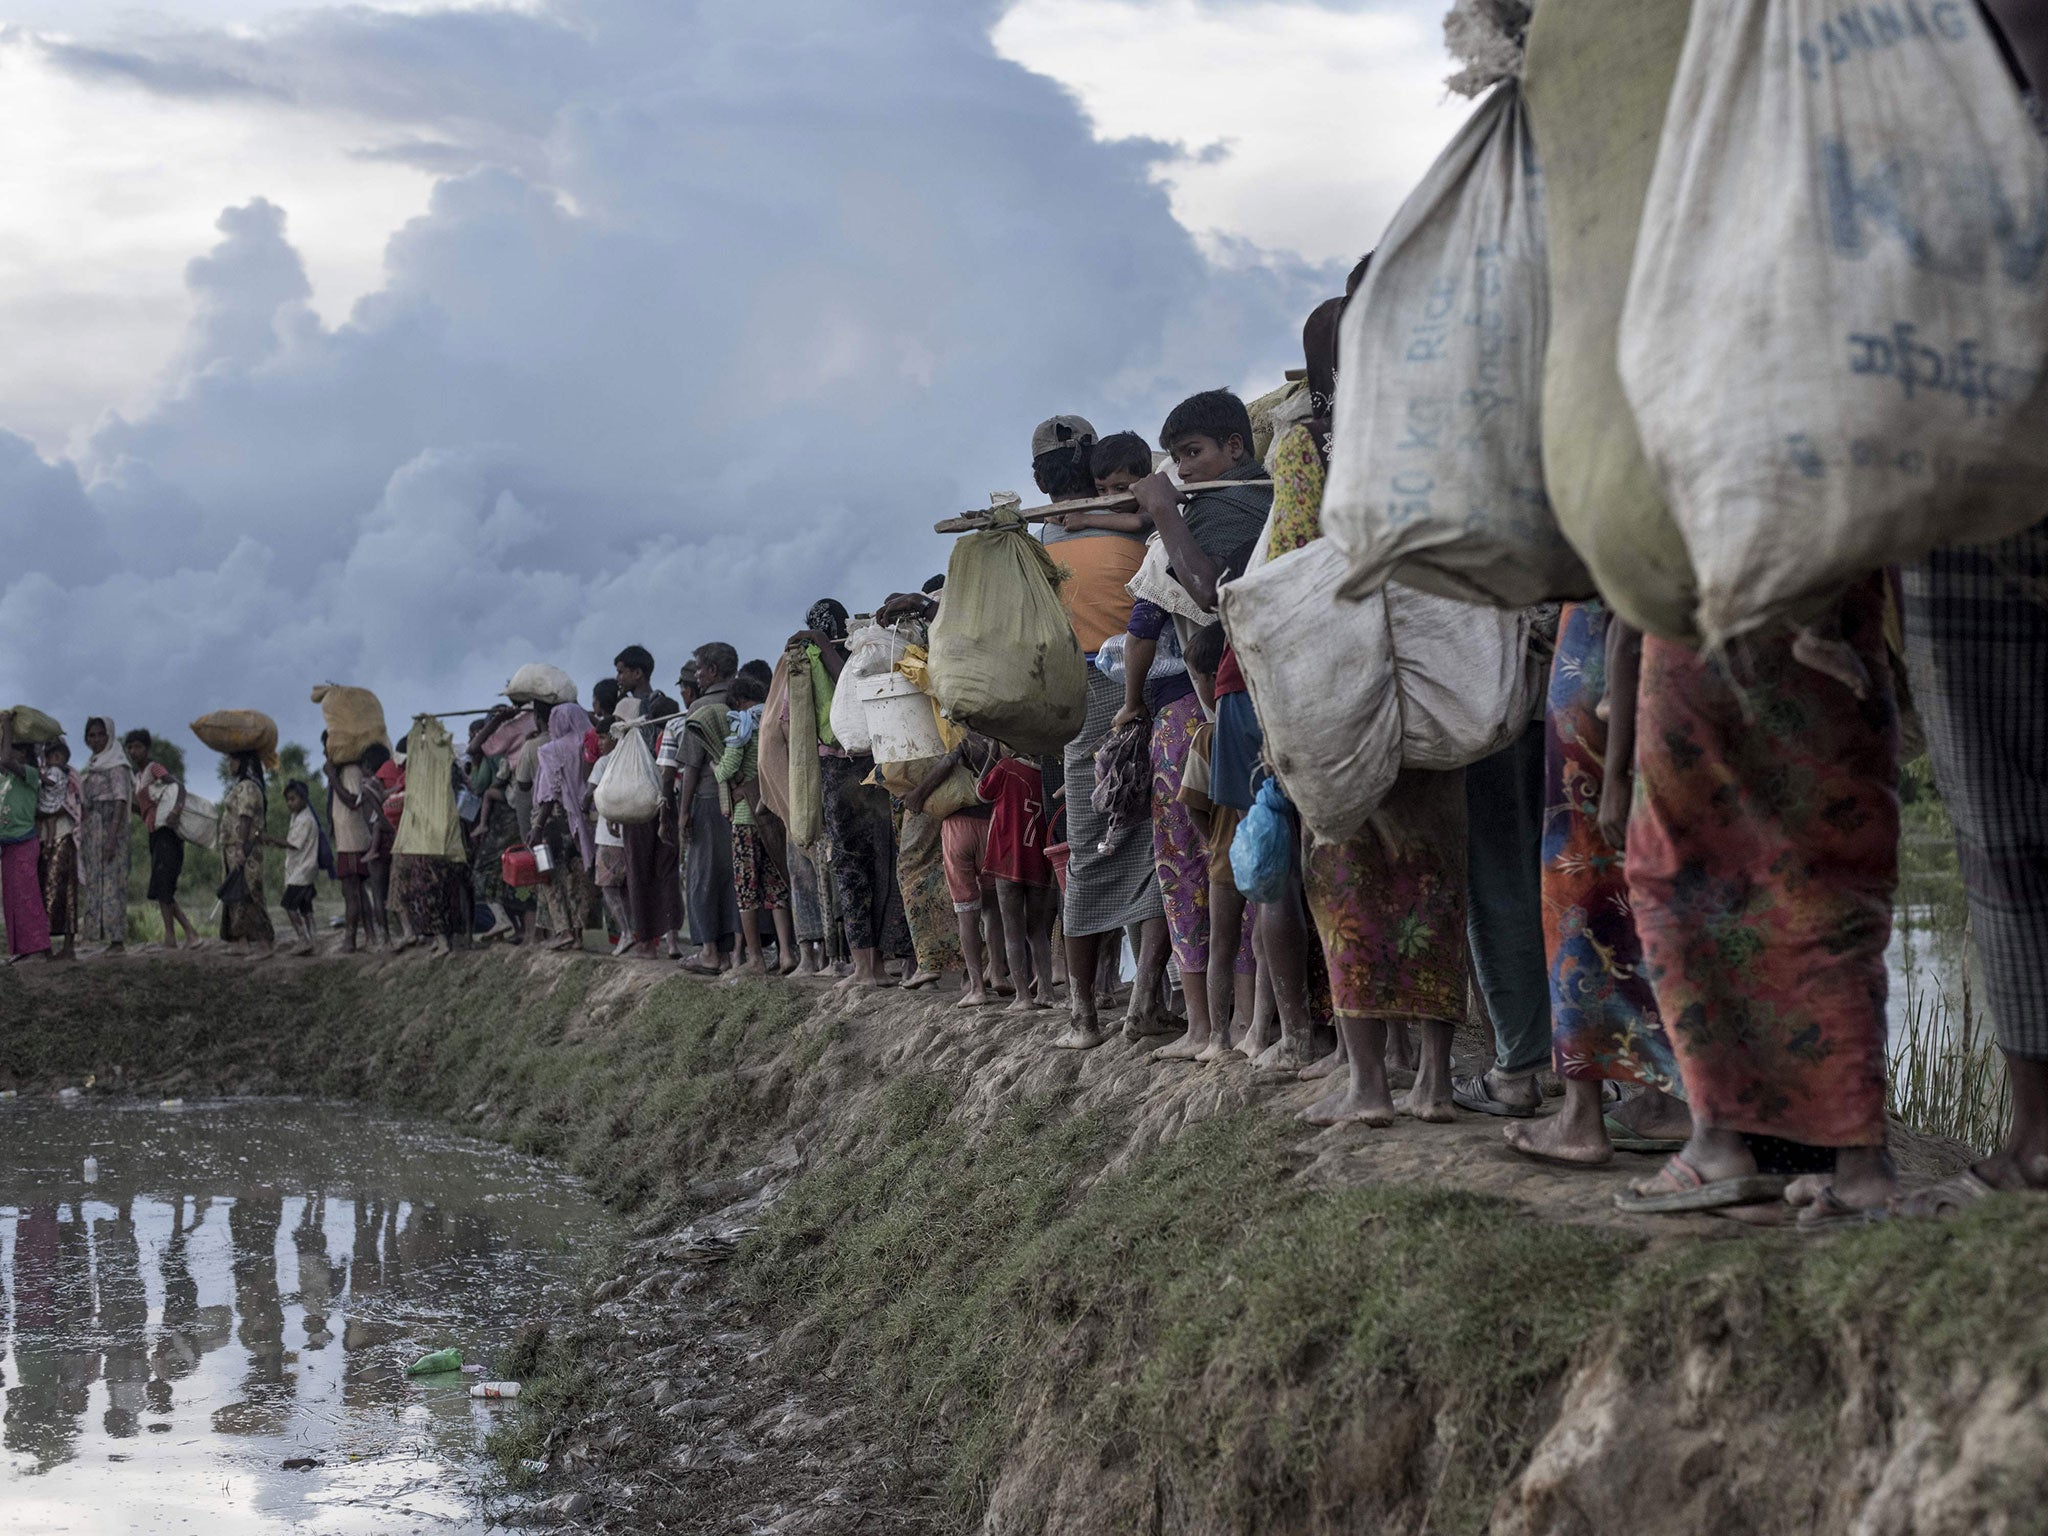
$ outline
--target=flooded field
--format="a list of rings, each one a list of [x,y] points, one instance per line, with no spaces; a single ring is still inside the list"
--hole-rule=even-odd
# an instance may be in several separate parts
[[[0,1102],[0,1525],[10,1533],[374,1533],[483,1531],[476,1498],[482,1441],[503,1409],[467,1395],[475,1376],[406,1377],[405,1367],[427,1350],[451,1345],[486,1367],[524,1318],[568,1306],[583,1263],[613,1232],[608,1216],[569,1178],[541,1164],[425,1124],[342,1106],[272,1100],[162,1107]]]

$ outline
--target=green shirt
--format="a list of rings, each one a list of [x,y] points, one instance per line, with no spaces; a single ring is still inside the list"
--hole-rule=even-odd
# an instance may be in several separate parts
[[[758,730],[742,745],[736,732],[729,736],[722,756],[713,769],[714,776],[721,788],[721,795],[734,826],[751,826],[755,824],[751,805],[734,791],[734,787],[758,779]]]
[[[9,769],[0,769],[0,845],[21,842],[35,834],[39,778],[35,769],[24,763]]]

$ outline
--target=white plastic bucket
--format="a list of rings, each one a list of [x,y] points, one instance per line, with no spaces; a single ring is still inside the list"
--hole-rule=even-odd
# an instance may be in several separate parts
[[[947,749],[939,731],[931,698],[901,673],[892,671],[858,679],[856,685],[869,728],[872,756],[877,763],[911,762],[942,756]]]

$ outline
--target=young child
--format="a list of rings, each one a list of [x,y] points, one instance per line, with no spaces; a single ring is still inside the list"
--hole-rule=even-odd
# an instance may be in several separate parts
[[[785,972],[794,968],[795,944],[790,900],[785,877],[763,841],[755,813],[759,805],[759,728],[767,690],[756,674],[741,670],[726,687],[730,727],[723,755],[712,771],[731,821],[733,876],[739,923],[739,954],[733,977],[768,973],[759,922],[764,909],[770,916],[777,937],[779,965]]]
[[[976,804],[956,811],[941,822],[941,847],[945,880],[953,905],[965,969],[965,989],[956,1006],[965,1009],[987,1005],[991,981],[998,991],[1010,985],[1016,974],[1005,975],[1010,947],[992,875],[987,868],[992,818],[991,807]],[[957,747],[937,760],[928,777],[903,799],[906,811],[922,815],[930,796],[962,765],[981,770],[994,761],[996,746],[986,739],[970,733]],[[983,921],[987,921],[994,949],[984,947]]]
[[[157,905],[163,930],[162,949],[176,950],[181,928],[188,947],[196,947],[199,941],[194,926],[176,899],[184,865],[184,842],[175,829],[176,818],[185,809],[185,791],[164,766],[152,759],[153,737],[149,731],[136,728],[123,737],[123,748],[136,778],[134,804],[148,834],[151,870],[145,898]],[[162,793],[163,785],[175,786],[175,794]]]
[[[60,739],[42,747],[36,827],[40,838],[39,879],[52,939],[61,936],[63,943],[56,959],[74,959],[79,907],[77,834],[83,820],[82,784],[72,767],[69,744]]]
[[[1010,1011],[1025,1012],[1053,1006],[1052,929],[1058,903],[1055,877],[1045,853],[1048,823],[1041,770],[1003,747],[977,782],[977,795],[991,807],[982,873],[993,880],[1015,995]]]
[[[1143,438],[1134,432],[1119,432],[1103,439],[1091,449],[1089,466],[1099,497],[1128,492],[1139,481],[1153,473],[1154,466],[1151,451]],[[1149,532],[1152,526],[1149,518],[1138,512],[1072,513],[1055,520],[1065,527],[1097,527],[1123,532]]]
[[[313,908],[321,834],[305,782],[292,779],[285,788],[284,799],[290,818],[285,843],[283,907],[298,942],[296,954],[314,954]]]
[[[594,825],[594,878],[604,909],[617,933],[611,952],[614,958],[622,957],[633,949],[635,937],[626,891],[627,877],[623,830],[618,824],[598,815]],[[626,725],[607,715],[599,752],[591,773],[590,786],[593,799],[608,768],[614,763]]]

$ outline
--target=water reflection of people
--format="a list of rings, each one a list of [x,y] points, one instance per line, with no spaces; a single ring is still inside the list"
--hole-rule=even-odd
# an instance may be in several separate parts
[[[102,1421],[107,1434],[118,1439],[136,1436],[149,1370],[145,1341],[149,1309],[131,1197],[123,1200],[112,1218],[100,1218],[93,1223],[93,1242],[97,1265],[99,1333],[105,1342],[104,1371],[109,1405]]]
[[[298,1299],[302,1308],[302,1322],[307,1350],[320,1350],[334,1339],[329,1326],[329,1314],[346,1283],[347,1267],[330,1259],[325,1230],[327,1196],[316,1188],[306,1197],[292,1238],[297,1255],[299,1280]]]
[[[267,1189],[236,1197],[228,1211],[232,1272],[241,1340],[248,1361],[243,1400],[217,1408],[211,1418],[216,1431],[232,1434],[280,1435],[289,1427],[297,1377],[286,1371],[283,1306],[276,1265],[276,1243],[282,1223],[282,1196],[274,1190]]]
[[[38,1470],[47,1470],[71,1457],[99,1370],[99,1353],[91,1347],[92,1293],[90,1241],[77,1205],[25,1204],[16,1223],[13,1266],[16,1380],[8,1394],[0,1438],[6,1449],[32,1457]]]

